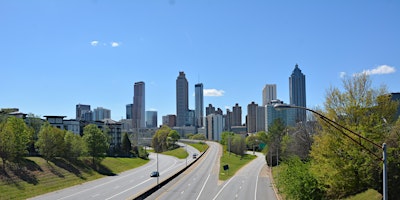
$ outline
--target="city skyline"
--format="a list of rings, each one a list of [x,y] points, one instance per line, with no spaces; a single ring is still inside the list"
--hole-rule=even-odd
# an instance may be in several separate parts
[[[204,105],[210,104],[224,111],[233,107],[238,103],[242,108],[242,119],[247,114],[246,106],[252,102],[262,105],[262,89],[267,84],[277,84],[277,99],[290,103],[288,79],[296,63],[306,76],[307,108],[323,107],[326,90],[332,86],[342,88],[342,77],[350,77],[364,72],[371,76],[373,88],[385,84],[389,92],[399,92],[398,75],[400,44],[400,28],[397,21],[400,17],[400,2],[389,1],[313,2],[308,3],[293,1],[283,3],[258,1],[252,2],[173,2],[169,1],[149,2],[122,2],[86,1],[28,2],[16,0],[0,2],[0,26],[4,28],[0,34],[2,38],[0,67],[3,75],[0,81],[0,88],[3,93],[0,103],[0,108],[17,107],[22,112],[35,114],[42,117],[46,115],[62,115],[69,119],[75,118],[75,105],[81,104],[111,109],[111,119],[118,120],[126,117],[126,105],[132,103],[132,84],[139,81],[146,82],[146,111],[157,110],[159,123],[163,115],[176,114],[176,75],[183,70],[188,81],[189,109],[195,109],[194,87],[195,83],[202,83],[204,88]]]

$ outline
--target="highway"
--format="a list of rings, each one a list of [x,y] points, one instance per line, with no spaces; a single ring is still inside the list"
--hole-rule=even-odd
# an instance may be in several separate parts
[[[212,200],[227,199],[260,200],[264,199],[273,200],[277,199],[271,185],[268,173],[268,168],[266,165],[264,156],[260,153],[257,153],[257,158],[252,161],[239,171],[230,179],[226,181],[219,181],[218,179],[220,166],[219,165],[219,159],[222,153],[222,147],[217,143],[211,142],[207,142],[210,147],[206,154],[202,157],[200,161],[195,164],[188,171],[184,173],[175,180],[160,189],[149,197],[148,199],[153,199],[164,200],[175,199]]]
[[[71,187],[32,198],[35,200],[65,200],[86,199],[95,200],[128,199],[136,195],[145,191],[149,188],[157,185],[157,178],[150,177],[151,171],[157,170],[157,156],[158,158],[158,168],[160,173],[159,182],[174,174],[178,171],[186,167],[186,164],[194,161],[191,155],[200,152],[189,145],[185,148],[187,148],[189,155],[187,159],[178,159],[174,157],[160,154],[150,153],[149,157],[150,161],[145,165],[119,174],[115,176],[110,176],[92,181],[79,185]]]

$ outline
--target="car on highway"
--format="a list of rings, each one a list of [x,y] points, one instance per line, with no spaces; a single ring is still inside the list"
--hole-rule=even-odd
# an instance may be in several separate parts
[[[157,171],[153,171],[152,173],[151,171],[150,177],[159,177],[159,172]]]
[[[198,153],[194,153],[193,155],[193,159],[196,159],[198,155],[196,154]]]

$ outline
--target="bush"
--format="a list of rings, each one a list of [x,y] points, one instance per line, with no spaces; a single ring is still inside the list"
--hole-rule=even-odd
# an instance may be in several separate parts
[[[302,162],[299,157],[295,156],[290,158],[282,163],[280,172],[276,178],[277,182],[277,186],[280,192],[284,193],[287,199],[322,199],[325,194],[317,180],[310,171],[310,164]]]

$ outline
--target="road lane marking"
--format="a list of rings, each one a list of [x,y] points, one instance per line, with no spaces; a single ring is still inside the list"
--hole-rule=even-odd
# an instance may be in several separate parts
[[[214,200],[216,199],[223,190],[230,182],[231,181],[236,177],[234,176],[230,179],[229,180],[221,189],[213,199]]]
[[[206,180],[203,185],[201,190],[200,191],[198,196],[197,196],[196,200],[198,200],[205,187],[206,183],[207,183],[209,178],[211,174],[209,174]]]

